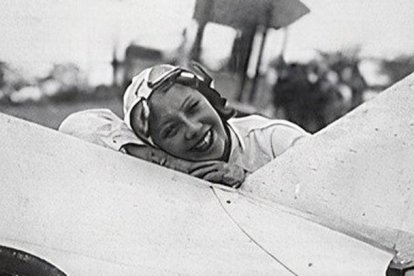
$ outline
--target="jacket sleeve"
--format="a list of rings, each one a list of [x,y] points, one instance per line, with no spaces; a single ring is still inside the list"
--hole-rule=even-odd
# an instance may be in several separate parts
[[[273,158],[275,158],[283,153],[288,149],[292,147],[300,141],[307,137],[312,135],[298,126],[294,124],[287,121],[281,120],[277,120],[279,122],[269,127],[272,129],[269,129],[271,133],[270,135],[272,151],[273,153]]]
[[[77,112],[70,115],[62,122],[59,128],[59,131],[76,137],[89,142],[108,148],[118,151],[123,151],[123,147],[128,144],[145,145],[143,141],[138,138],[133,131],[129,129],[121,119],[111,111],[107,109],[91,109],[88,110]]]

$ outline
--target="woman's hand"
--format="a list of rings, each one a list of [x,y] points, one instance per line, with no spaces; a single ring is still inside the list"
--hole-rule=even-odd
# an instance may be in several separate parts
[[[128,154],[150,162],[158,164],[168,168],[172,169],[189,174],[193,169],[194,162],[192,162],[176,158],[159,149],[149,146],[129,144],[124,146],[124,148]]]
[[[245,179],[246,174],[244,170],[239,166],[234,164],[230,164],[222,161],[205,161],[203,162],[197,162],[192,164],[194,164],[190,173],[191,175],[214,183],[218,183],[226,185],[231,187],[238,188],[242,184]]]
[[[131,144],[124,146],[124,147],[128,154],[153,163],[159,164],[165,167],[189,174],[196,177],[215,183],[219,183],[228,186],[237,188],[241,185],[245,178],[245,173],[243,169],[236,165],[220,161],[211,161],[193,162],[180,159],[170,155],[161,150],[148,146],[141,146]]]

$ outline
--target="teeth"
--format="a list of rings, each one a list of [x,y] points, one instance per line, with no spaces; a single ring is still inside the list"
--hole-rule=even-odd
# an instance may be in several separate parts
[[[211,131],[208,131],[206,135],[204,137],[202,141],[197,145],[196,149],[198,149],[202,148],[208,144],[209,144],[211,137]]]
[[[208,143],[211,137],[211,132],[209,131],[205,136],[203,140],[205,143]]]

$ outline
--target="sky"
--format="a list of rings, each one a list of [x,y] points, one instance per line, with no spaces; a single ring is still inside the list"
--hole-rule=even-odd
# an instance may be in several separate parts
[[[362,49],[363,54],[369,56],[385,56],[389,57],[403,53],[414,53],[414,1],[410,0],[348,0],[344,1],[338,0],[303,0],[313,12],[291,26],[290,39],[288,46],[292,51],[306,48],[310,48],[332,50],[338,50],[360,45]]]
[[[91,82],[103,82],[112,76],[109,65],[114,47],[118,49],[117,54],[121,59],[125,48],[131,41],[165,51],[170,51],[179,45],[183,29],[193,25],[192,16],[195,0],[71,0],[1,0],[0,5],[0,60],[8,62],[24,72],[35,75],[44,75],[50,68],[53,63],[74,62],[90,74]],[[291,26],[288,33],[289,37],[286,54],[293,59],[308,55],[314,50],[335,51],[360,46],[362,54],[368,56],[391,57],[401,54],[409,54],[414,52],[414,1],[407,0],[302,0],[311,9],[310,13]],[[226,56],[231,48],[231,40],[236,31],[224,27],[211,25],[206,31],[204,47],[206,58],[212,61]],[[269,60],[281,43],[281,32],[271,31],[265,49],[265,58]]]

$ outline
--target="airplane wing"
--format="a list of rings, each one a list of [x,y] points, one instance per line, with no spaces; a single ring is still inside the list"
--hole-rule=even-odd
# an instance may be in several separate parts
[[[413,163],[413,106],[414,96],[411,85],[414,81],[412,77],[382,95],[286,153],[249,177],[245,185],[239,190],[223,189],[193,177],[90,144],[46,128],[18,119],[0,114],[0,149],[1,163],[0,208],[0,271],[5,269],[4,260],[11,257],[1,248],[12,248],[32,254],[55,266],[65,275],[212,274],[330,275],[383,275],[393,255],[392,242],[402,249],[411,237],[413,221],[406,217],[412,214],[410,184],[414,177],[408,165]]]
[[[373,100],[369,101],[330,125],[300,145],[291,149],[279,158],[253,174],[242,188],[248,194],[308,213],[316,221],[330,228],[335,229],[368,242],[375,246],[397,251],[409,259],[414,260],[414,126],[414,73],[382,93]]]

